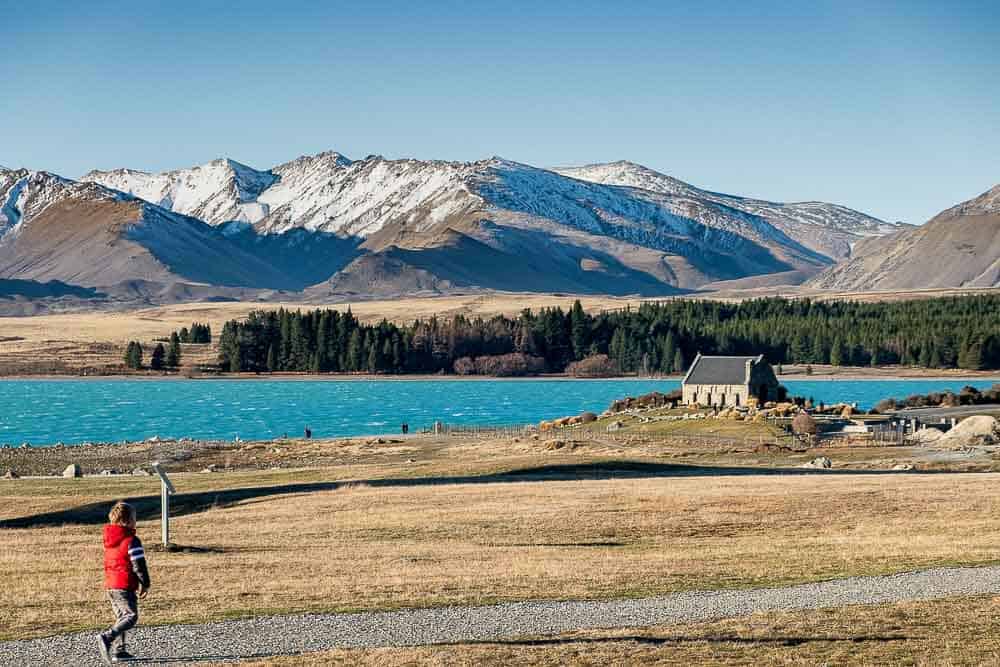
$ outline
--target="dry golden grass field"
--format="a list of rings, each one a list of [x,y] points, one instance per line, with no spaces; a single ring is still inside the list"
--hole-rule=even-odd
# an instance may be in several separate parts
[[[779,474],[754,474],[752,469],[671,464],[586,447],[549,450],[545,442],[460,442],[432,451],[405,442],[385,448],[344,443],[308,443],[308,447],[349,447],[341,464],[308,469],[177,474],[173,541],[190,549],[171,553],[149,550],[154,588],[144,607],[144,624],[191,622],[282,612],[364,610],[537,599],[600,599],[645,596],[681,590],[763,586],[862,574],[878,574],[941,565],[1000,562],[1000,474],[876,474],[859,470],[817,475],[790,468]],[[0,480],[0,640],[100,627],[107,619],[101,588],[100,522],[111,501],[121,497],[137,500],[141,510],[140,534],[150,546],[158,542],[158,482],[144,477]],[[571,645],[510,648],[556,662]]]

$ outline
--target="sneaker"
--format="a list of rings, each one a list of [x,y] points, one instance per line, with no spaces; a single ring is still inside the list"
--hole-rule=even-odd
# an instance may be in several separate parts
[[[103,634],[99,634],[97,638],[99,652],[103,661],[108,665],[112,664],[110,653],[111,640]]]
[[[112,658],[112,662],[117,663],[125,662],[130,661],[135,659],[136,657],[126,651],[122,651],[115,654]]]

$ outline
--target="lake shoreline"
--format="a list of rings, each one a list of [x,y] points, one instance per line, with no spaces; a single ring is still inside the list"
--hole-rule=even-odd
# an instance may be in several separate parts
[[[471,378],[431,376],[317,376],[303,375],[269,377],[267,382],[251,382],[251,377],[218,377],[213,381],[182,383],[144,376],[8,380],[0,383],[0,400],[6,407],[0,418],[0,444],[15,447],[25,443],[38,447],[65,444],[138,442],[149,438],[215,440],[264,440],[303,433],[307,427],[315,437],[340,438],[397,433],[405,422],[413,434],[441,422],[456,427],[510,427],[589,412],[600,413],[622,397],[675,391],[681,384],[679,377],[655,379],[624,378],[577,381],[565,376],[523,379]],[[902,400],[911,395],[947,391],[958,393],[968,384],[984,391],[999,381],[994,377],[947,376],[888,379],[873,377],[851,379],[801,375],[781,378],[791,395],[810,397],[816,404],[848,403],[866,411],[887,397]]]
[[[535,375],[500,377],[495,376],[415,373],[411,374],[331,373],[284,372],[266,373],[199,373],[188,375],[181,373],[158,373],[149,372],[100,375],[48,374],[24,374],[0,375],[0,382],[32,380],[59,381],[190,381],[220,380],[233,381],[280,381],[297,382],[356,381],[361,382],[384,381],[448,381],[471,382],[524,381],[681,381],[685,374],[649,375],[621,375],[602,377],[579,377],[563,373],[550,373]],[[885,367],[838,367],[843,370],[832,371],[832,367],[814,367],[813,373],[808,373],[805,366],[785,365],[782,373],[777,375],[779,381],[820,381],[829,380],[872,381],[945,380],[950,381],[966,379],[976,381],[993,380],[1000,383],[1000,370],[930,369],[910,367],[905,368]]]

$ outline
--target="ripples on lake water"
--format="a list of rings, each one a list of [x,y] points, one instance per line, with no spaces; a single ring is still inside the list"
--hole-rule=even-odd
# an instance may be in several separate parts
[[[589,410],[601,413],[615,398],[680,387],[678,380],[294,380],[12,380],[0,381],[0,443],[32,445],[144,439],[151,436],[233,439],[257,439],[300,434],[307,425],[316,437],[344,436],[397,431],[401,422],[408,422],[412,431],[431,426],[436,420],[457,424],[493,425],[530,423]],[[792,393],[827,402],[856,402],[866,409],[882,398],[949,389],[956,391],[968,384],[985,389],[995,380],[948,379],[931,380],[782,380]]]

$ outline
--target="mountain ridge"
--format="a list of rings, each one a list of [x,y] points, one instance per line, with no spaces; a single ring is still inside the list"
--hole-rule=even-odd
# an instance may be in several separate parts
[[[925,288],[1000,287],[1000,184],[975,197],[946,209],[921,226],[868,241],[858,248],[856,256],[825,271],[809,280],[805,286],[822,289],[882,291],[889,290]]]
[[[102,280],[147,285],[185,282],[251,289],[287,289],[312,294],[368,291],[401,294],[470,289],[661,295],[676,294],[710,284],[779,275],[802,281],[823,271],[860,240],[899,228],[839,205],[818,203],[783,204],[710,192],[628,161],[549,170],[495,156],[471,162],[385,158],[375,155],[355,160],[335,151],[325,151],[260,170],[226,157],[192,167],[157,173],[131,169],[92,170],[79,182],[53,176],[49,194],[37,201],[65,200],[65,192],[94,186],[90,199],[114,199],[118,207],[73,198],[45,220],[53,240],[75,220],[108,243],[136,243],[129,261],[77,238],[78,247],[60,246],[60,251],[76,258],[61,269],[39,233],[30,234],[31,243],[8,234],[17,225],[38,216],[38,203],[23,196],[24,173],[0,172],[0,278],[85,280],[88,287],[103,287]],[[85,249],[109,269],[94,272],[79,253]],[[130,221],[125,232],[100,221],[101,210],[109,222],[124,215]],[[832,243],[817,242],[818,229],[832,236]]]
[[[598,163],[576,167],[559,167],[552,169],[561,174],[594,182],[614,184],[661,192],[675,196],[717,203],[761,218],[807,247],[836,261],[840,261],[850,256],[854,243],[866,237],[883,235],[911,227],[902,223],[889,223],[841,205],[809,200],[796,202],[775,202],[753,198],[727,194],[694,186],[681,180],[627,160],[620,160],[612,163]]]

